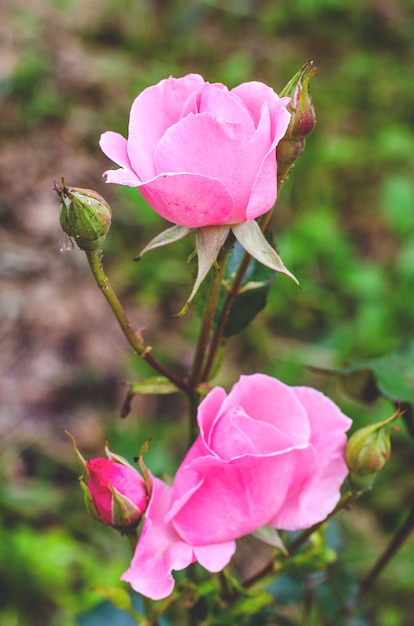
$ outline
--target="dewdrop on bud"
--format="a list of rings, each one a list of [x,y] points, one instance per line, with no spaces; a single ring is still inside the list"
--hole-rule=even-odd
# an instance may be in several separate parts
[[[66,185],[63,178],[61,184],[55,181],[54,188],[61,200],[60,209],[60,223],[64,233],[73,239],[81,250],[88,252],[96,251],[101,247],[111,224],[111,210],[108,204],[103,197],[93,190],[70,187]]]
[[[311,133],[316,123],[316,118],[310,91],[310,81],[317,71],[316,67],[312,61],[308,61],[294,76],[280,93],[279,96],[284,97],[289,96],[291,99],[287,108],[291,114],[291,117],[288,128],[283,138],[278,144],[277,148],[278,182],[284,182],[288,176],[288,173],[295,161],[302,153],[304,149],[306,136]]]
[[[391,453],[391,446],[390,435],[393,428],[390,424],[403,414],[398,410],[395,414],[382,422],[364,427],[356,431],[350,438],[346,446],[345,455],[346,461],[350,471],[349,480],[352,487],[355,491],[361,492],[371,489],[376,477],[377,472],[381,470],[388,464]]]

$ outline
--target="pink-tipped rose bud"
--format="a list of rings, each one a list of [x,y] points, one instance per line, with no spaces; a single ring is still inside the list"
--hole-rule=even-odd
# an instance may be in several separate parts
[[[311,133],[316,123],[316,119],[315,112],[310,91],[310,81],[317,71],[316,67],[312,61],[308,61],[294,76],[280,93],[280,97],[290,96],[291,100],[287,108],[291,115],[290,121],[286,132],[283,138],[278,144],[277,149],[278,183],[284,182],[288,176],[288,173],[295,161],[302,153],[304,149],[306,136]]]
[[[87,508],[93,516],[104,523],[120,529],[137,524],[147,507],[148,495],[144,479],[133,467],[114,460],[101,458],[95,458],[86,462],[87,474],[87,479],[85,483],[81,478],[81,485],[84,489]]]
[[[356,491],[365,491],[371,489],[376,477],[377,473],[381,470],[388,464],[391,453],[391,446],[390,435],[392,428],[388,426],[402,414],[399,410],[389,418],[381,422],[358,429],[349,439],[345,452],[345,457],[350,471],[349,478],[352,488]]]
[[[112,526],[125,533],[127,528],[136,526],[146,510],[150,498],[151,484],[148,472],[141,458],[148,448],[149,442],[145,442],[142,447],[138,458],[144,477],[122,457],[110,451],[106,443],[105,448],[106,458],[96,458],[86,461],[78,449],[74,436],[70,432],[65,431],[72,441],[74,452],[79,462],[83,472],[79,479],[80,485],[84,491],[86,508],[95,519]]]

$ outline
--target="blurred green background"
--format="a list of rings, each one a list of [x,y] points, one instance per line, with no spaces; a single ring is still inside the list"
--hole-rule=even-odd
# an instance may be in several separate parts
[[[250,79],[265,81],[278,92],[307,59],[313,59],[320,70],[311,84],[318,123],[280,196],[271,226],[284,263],[300,280],[301,290],[283,276],[277,276],[267,306],[240,338],[232,339],[217,384],[229,387],[243,373],[263,371],[291,384],[311,384],[330,394],[358,425],[390,415],[393,409],[384,399],[367,408],[348,400],[335,380],[312,373],[303,366],[335,367],[351,360],[369,359],[386,354],[412,338],[414,321],[414,4],[413,0],[291,0],[287,3],[268,0],[30,0],[3,0],[0,28],[0,373],[0,472],[0,621],[3,626],[77,626],[102,599],[90,589],[97,584],[115,584],[129,562],[129,548],[110,530],[90,521],[84,511],[70,444],[62,432],[65,427],[74,434],[85,456],[101,455],[105,437],[109,437],[111,448],[131,459],[149,435],[154,439],[146,461],[154,473],[173,473],[185,449],[182,424],[186,406],[180,398],[135,398],[128,419],[118,417],[126,389],[123,381],[151,374],[145,365],[133,357],[88,272],[82,252],[59,253],[58,202],[52,191],[53,181],[64,176],[69,185],[96,189],[110,201],[115,219],[105,247],[107,269],[136,327],[145,327],[145,340],[156,348],[158,357],[181,374],[189,366],[199,321],[191,310],[185,318],[172,319],[189,293],[193,269],[184,263],[191,250],[191,240],[149,254],[138,264],[131,260],[165,225],[134,190],[105,185],[100,174],[112,166],[98,148],[99,134],[110,129],[126,134],[130,104],[141,90],[167,76],[198,72],[211,82],[222,82],[231,87]],[[351,511],[340,516],[343,539],[341,558],[355,575],[365,572],[402,520],[414,490],[412,445],[403,425],[395,437],[393,459],[372,492]],[[414,587],[413,539],[394,559],[363,606],[367,625],[391,626],[411,625]]]

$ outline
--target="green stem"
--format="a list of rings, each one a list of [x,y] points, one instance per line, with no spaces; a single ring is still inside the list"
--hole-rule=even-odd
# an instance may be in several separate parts
[[[227,320],[233,304],[239,292],[242,282],[252,257],[246,253],[243,257],[231,288],[228,292],[210,345],[209,351],[201,378],[202,381],[207,381],[214,366],[220,347],[225,326]]]
[[[152,601],[144,596],[141,596],[143,603],[145,616],[146,618],[142,625],[143,626],[159,626],[158,618],[154,610],[153,606]]]
[[[360,494],[353,491],[348,491],[343,495],[338,503],[331,513],[322,521],[305,530],[292,541],[288,548],[289,555],[292,555],[297,552],[302,545],[307,541],[309,537],[332,517],[341,510],[345,509],[358,498]]]
[[[187,393],[189,402],[189,448],[198,435],[197,418],[197,411],[200,400],[200,394],[196,390],[200,382],[203,381],[202,373],[205,356],[210,340],[211,331],[218,302],[222,283],[222,278],[227,257],[230,247],[227,245],[220,254],[217,261],[216,271],[211,289],[206,301],[206,305],[193,361],[187,383],[188,389]]]
[[[365,594],[370,588],[379,575],[388,564],[391,559],[396,553],[410,535],[414,528],[414,503],[412,503],[409,513],[404,523],[398,530],[387,547],[372,568],[368,572],[362,581],[360,587],[360,595]]]
[[[134,331],[122,306],[105,273],[102,260],[104,252],[100,249],[96,251],[85,251],[91,271],[98,285],[110,306],[128,342],[134,351],[150,365],[160,374],[175,384],[177,388],[185,392],[188,392],[188,384],[170,371],[157,361],[150,351],[150,347],[145,345],[139,332]]]
[[[224,267],[225,262],[219,262],[211,289],[207,299],[202,324],[199,335],[195,354],[190,374],[188,379],[188,383],[191,389],[195,389],[202,379],[201,374],[206,351],[210,340],[211,330],[215,315],[221,287]]]
[[[197,437],[199,433],[197,422],[197,418],[198,406],[200,402],[200,394],[194,391],[187,394],[189,405],[189,418],[190,424],[189,423],[188,443],[188,450],[194,442]]]
[[[360,494],[350,491],[343,495],[333,511],[322,521],[314,525],[310,528],[304,531],[294,539],[288,547],[289,556],[291,556],[298,551],[301,546],[307,541],[309,537],[329,519],[339,511],[347,507],[358,498]],[[274,561],[272,560],[252,577],[244,581],[243,588],[250,588],[257,582],[266,576],[272,574],[274,571]]]
[[[225,325],[234,302],[238,294],[244,278],[252,258],[248,253],[245,253],[241,261],[231,288],[228,292],[211,342],[209,351],[201,378],[202,381],[207,381],[214,366],[221,343]],[[273,214],[273,209],[259,219],[260,227],[263,233],[268,225]],[[278,195],[283,184],[284,180],[278,182]]]

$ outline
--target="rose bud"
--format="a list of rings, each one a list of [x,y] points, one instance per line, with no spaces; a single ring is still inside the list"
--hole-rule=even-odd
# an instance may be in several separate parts
[[[371,489],[375,480],[377,473],[381,470],[388,464],[391,453],[391,447],[390,434],[393,427],[387,427],[402,414],[399,410],[389,418],[381,422],[358,429],[350,438],[346,447],[345,454],[346,461],[350,471],[349,477],[350,483],[353,489],[360,492]]]
[[[313,105],[310,90],[310,80],[317,73],[317,69],[312,60],[308,61],[294,76],[280,93],[280,97],[290,96],[291,100],[287,108],[291,115],[290,121],[286,132],[283,138],[278,144],[276,154],[278,170],[278,180],[279,184],[284,182],[288,178],[288,173],[294,162],[303,152],[305,144],[305,137],[311,133],[316,123],[315,111]]]
[[[78,450],[73,435],[65,431],[72,440],[75,453],[83,469],[83,473],[79,479],[82,488],[84,492],[86,508],[95,519],[112,526],[124,532],[129,527],[137,525],[146,509],[149,498],[150,484],[146,476],[142,477],[140,473],[122,457],[111,452],[106,445],[105,451],[108,458],[96,458],[86,461]]]
[[[140,474],[131,466],[122,464],[113,460],[101,458],[95,458],[86,462],[88,473],[87,483],[80,479],[81,486],[84,490],[87,509],[94,517],[106,524],[119,528],[123,528],[134,525],[139,521],[146,508],[147,502],[147,492],[144,480]]]
[[[62,184],[55,182],[54,187],[61,199],[60,210],[60,223],[64,232],[75,240],[80,249],[86,251],[93,251],[99,249],[102,245],[111,224],[111,210],[108,204],[102,196],[93,190],[77,188],[66,186],[62,178]]]

